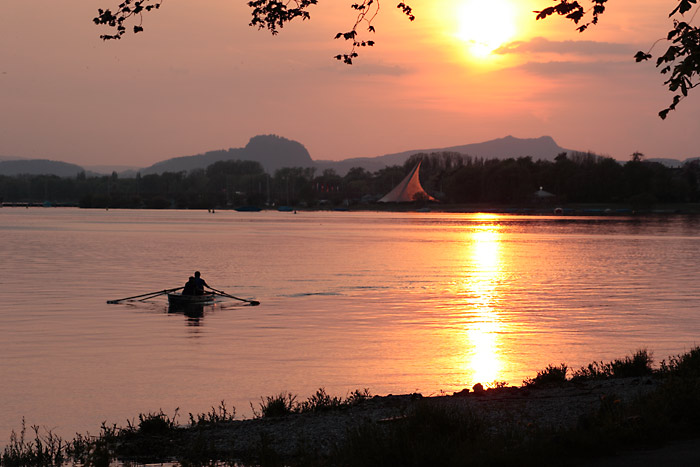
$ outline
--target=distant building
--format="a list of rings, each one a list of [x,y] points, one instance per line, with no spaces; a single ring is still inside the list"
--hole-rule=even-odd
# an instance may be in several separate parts
[[[539,190],[532,194],[532,200],[537,204],[549,204],[554,202],[557,200],[557,196],[555,194],[545,191],[541,186]]]
[[[420,160],[413,170],[391,191],[377,202],[383,203],[394,202],[398,203],[420,201],[436,201],[436,199],[429,195],[422,187],[419,180],[419,171],[421,162]]]
[[[550,199],[555,197],[555,195],[551,193],[544,190],[543,191],[543,187],[539,187],[541,188],[536,192],[533,195],[535,199],[541,199],[539,200],[546,199]]]

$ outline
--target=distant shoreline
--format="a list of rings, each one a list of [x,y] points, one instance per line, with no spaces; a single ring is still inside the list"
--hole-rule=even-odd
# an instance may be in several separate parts
[[[660,204],[648,209],[633,209],[625,204],[609,204],[605,203],[537,206],[503,206],[479,204],[428,204],[354,205],[347,207],[318,207],[314,208],[304,207],[261,207],[255,210],[232,207],[208,209],[180,209],[172,208],[158,209],[108,208],[82,208],[77,205],[41,203],[4,202],[0,207],[13,208],[74,208],[87,211],[102,210],[137,211],[206,211],[211,213],[222,212],[282,212],[289,213],[312,212],[406,212],[429,213],[460,213],[469,214],[482,213],[508,215],[609,216],[652,216],[675,215],[700,215],[700,203],[672,204]]]

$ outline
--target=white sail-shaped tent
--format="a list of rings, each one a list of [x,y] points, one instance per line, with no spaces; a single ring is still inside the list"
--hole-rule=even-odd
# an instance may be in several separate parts
[[[421,163],[420,160],[413,170],[390,192],[378,201],[383,203],[390,202],[395,202],[399,203],[404,202],[410,202],[422,200],[435,201],[437,200],[429,195],[422,187],[419,180],[419,171]]]

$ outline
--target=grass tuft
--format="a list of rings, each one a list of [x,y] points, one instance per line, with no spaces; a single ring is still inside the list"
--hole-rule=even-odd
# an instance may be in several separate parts
[[[371,394],[368,388],[364,388],[363,390],[356,389],[347,396],[344,403],[349,406],[353,406],[361,403],[371,398]]]
[[[340,408],[343,403],[341,397],[332,397],[327,394],[324,388],[320,388],[317,392],[299,405],[298,410],[303,413],[308,412],[316,412]]]
[[[567,378],[568,366],[563,363],[558,366],[549,364],[544,370],[538,371],[535,378],[529,378],[523,381],[523,385],[530,387],[538,387],[556,385],[560,385],[567,382]]]
[[[252,412],[256,418],[269,417],[277,417],[297,413],[303,413],[316,412],[336,409],[353,406],[361,403],[372,397],[370,391],[366,388],[362,390],[357,389],[352,392],[343,400],[342,398],[328,395],[324,388],[319,388],[315,394],[311,396],[306,400],[301,402],[297,402],[297,396],[291,393],[281,393],[263,398],[259,404],[259,410],[257,410],[251,405]]]
[[[573,372],[572,380],[576,381],[617,378],[649,376],[654,374],[652,354],[645,349],[640,349],[631,357],[627,356],[623,359],[617,359],[611,362],[606,363],[602,362],[594,362]]]
[[[694,377],[700,377],[700,347],[695,347],[687,353],[670,357],[667,363],[664,359],[660,365],[660,373],[665,376]]]
[[[164,414],[162,410],[157,413],[141,414],[139,416],[138,432],[143,435],[162,435],[166,434],[175,428],[175,420],[177,416],[177,409],[175,416],[172,418]]]
[[[235,407],[230,409],[227,408],[223,399],[218,407],[212,407],[210,412],[196,415],[196,416],[191,413],[189,414],[190,424],[191,427],[198,427],[233,421],[235,418]]]
[[[66,442],[49,430],[46,430],[46,435],[40,435],[40,426],[34,425],[30,428],[34,432],[34,436],[31,440],[26,437],[27,432],[25,419],[23,417],[22,426],[19,435],[13,430],[10,436],[10,443],[4,449],[0,459],[0,465],[7,466],[25,466],[30,465],[53,466],[60,466],[66,460],[65,455],[67,446]]]
[[[264,417],[278,417],[299,412],[298,405],[296,401],[296,396],[291,393],[280,393],[273,396],[261,397],[261,402],[259,403],[260,411],[256,411],[251,405],[254,414],[257,418]]]

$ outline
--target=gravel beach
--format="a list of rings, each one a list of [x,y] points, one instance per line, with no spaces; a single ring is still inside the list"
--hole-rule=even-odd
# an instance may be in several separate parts
[[[182,430],[177,443],[195,444],[204,442],[215,450],[235,458],[253,458],[263,449],[270,449],[282,459],[293,459],[301,453],[310,453],[322,457],[329,455],[335,447],[343,442],[350,431],[365,424],[385,424],[400,423],[408,413],[419,404],[435,404],[457,410],[469,410],[481,417],[493,431],[502,427],[573,428],[582,417],[595,412],[604,398],[612,398],[616,401],[625,402],[656,388],[656,381],[650,377],[590,381],[558,387],[535,388],[531,387],[516,387],[481,390],[465,390],[451,395],[424,397],[419,394],[376,396],[356,405],[339,409],[246,420],[238,420]]]

